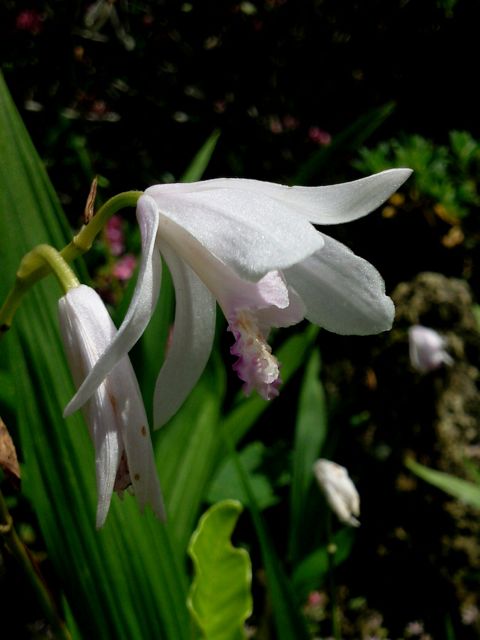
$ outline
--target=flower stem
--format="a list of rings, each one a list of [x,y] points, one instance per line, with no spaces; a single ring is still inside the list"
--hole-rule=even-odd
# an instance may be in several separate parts
[[[337,545],[333,542],[332,527],[332,514],[330,510],[328,510],[327,517],[327,544],[328,566],[328,572],[329,578],[332,625],[332,634],[335,640],[341,640],[341,628],[337,598],[337,592],[334,572],[335,568],[334,557],[337,550]]]
[[[5,546],[14,557],[23,571],[36,594],[43,611],[50,624],[54,637],[60,640],[71,640],[70,634],[64,623],[59,616],[56,606],[50,593],[39,571],[27,550],[25,546],[20,539],[13,525],[13,519],[7,508],[2,492],[0,490],[0,535],[3,537]]]
[[[65,292],[80,284],[74,273],[58,251],[49,245],[41,244],[33,249],[23,257],[16,275],[15,283],[0,311],[0,332],[5,332],[10,327],[15,313],[24,295],[33,284],[45,274],[54,273]]]
[[[65,291],[80,284],[67,264],[77,258],[90,249],[95,239],[109,218],[120,209],[130,206],[135,206],[143,191],[129,191],[118,194],[107,201],[92,218],[88,224],[84,225],[70,243],[59,252],[48,245],[40,245],[25,255],[20,264],[14,285],[0,310],[0,337],[10,328],[15,313],[24,295],[32,285],[49,274],[53,271],[56,275]]]

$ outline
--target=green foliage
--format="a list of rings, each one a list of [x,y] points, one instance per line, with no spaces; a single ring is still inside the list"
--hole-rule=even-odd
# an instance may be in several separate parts
[[[431,469],[418,463],[411,459],[407,459],[405,463],[410,470],[425,481],[467,504],[473,507],[480,509],[480,483],[476,484],[451,475],[447,473]]]
[[[237,640],[245,637],[244,623],[252,611],[251,581],[252,573],[250,559],[246,550],[233,547],[230,540],[234,528],[242,509],[241,503],[234,500],[226,500],[211,507],[201,518],[198,526],[191,538],[188,550],[194,566],[194,579],[190,589],[188,605],[193,617],[201,632],[202,637],[208,640]]]
[[[11,329],[2,342],[2,362],[7,351],[10,376],[15,388],[15,417],[20,436],[20,452],[24,463],[22,487],[34,508],[56,576],[64,591],[63,595],[82,637],[110,637],[132,639],[150,637],[189,638],[188,613],[186,609],[187,578],[174,552],[169,530],[148,513],[141,517],[134,499],[127,495],[123,503],[114,497],[107,524],[99,533],[94,527],[96,495],[93,452],[87,430],[79,413],[65,421],[62,416],[63,407],[74,392],[57,327],[56,307],[59,290],[51,277],[38,284],[28,293]],[[41,162],[36,153],[0,77],[0,252],[4,277],[0,282],[0,298],[4,299],[22,256],[39,242],[46,242],[60,248],[68,241],[68,226]]]
[[[257,441],[246,446],[238,455],[245,469],[248,473],[251,487],[260,511],[277,503],[279,499],[275,494],[268,478],[259,471],[267,449],[262,442]],[[212,503],[229,498],[237,499],[244,504],[248,499],[235,467],[231,459],[227,459],[220,468],[209,489],[207,500]]]
[[[330,568],[330,563],[329,554],[327,546],[322,546],[311,553],[307,556],[297,565],[293,574],[292,581],[293,587],[299,603],[303,602],[310,592],[319,588],[326,582]],[[354,530],[350,527],[345,527],[333,536],[332,542],[336,549],[333,555],[333,567],[338,566],[346,560],[350,555],[354,540],[355,534]]]
[[[396,167],[410,167],[415,171],[408,184],[414,196],[431,199],[434,204],[441,205],[447,214],[455,218],[464,218],[471,208],[480,205],[480,193],[477,186],[480,178],[480,142],[476,140],[467,132],[451,131],[449,137],[449,145],[438,145],[429,140],[418,135],[411,135],[381,143],[373,149],[361,149],[360,158],[354,165],[365,174]]]
[[[300,395],[295,433],[292,468],[291,503],[290,552],[294,563],[306,552],[306,535],[311,533],[312,527],[311,501],[309,499],[309,491],[313,482],[313,464],[321,455],[321,450],[326,438],[328,427],[328,421],[325,396],[322,384],[319,377],[320,367],[320,356],[318,350],[314,350],[307,365]]]

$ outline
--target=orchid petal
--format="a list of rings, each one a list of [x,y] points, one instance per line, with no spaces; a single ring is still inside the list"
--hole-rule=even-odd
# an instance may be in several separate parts
[[[93,365],[114,336],[115,328],[102,301],[93,289],[82,285],[72,289],[59,300],[59,312],[60,326],[67,357],[75,384],[79,385],[84,375]],[[103,525],[109,508],[117,471],[123,446],[105,383],[102,383],[84,408],[86,420],[95,449],[96,476],[98,500],[96,523],[97,529]]]
[[[193,270],[164,242],[159,241],[159,246],[170,270],[175,288],[176,300],[176,309],[172,341],[156,382],[154,397],[154,428],[159,428],[169,420],[180,407],[198,380],[206,365],[211,352],[214,338],[216,309],[215,299]]]
[[[156,199],[161,215],[158,234],[172,244],[180,226],[186,231],[221,262],[229,265],[243,278],[256,281],[270,271],[286,268],[304,259],[322,247],[324,241],[305,217],[298,216],[291,205],[265,195],[259,190],[252,193],[244,190],[236,190],[232,183],[231,188],[221,188],[206,190],[200,188],[195,191],[170,191],[162,189],[165,185],[151,187],[145,192]]]
[[[391,169],[357,180],[339,184],[315,187],[289,186],[247,179],[222,178],[187,184],[164,185],[153,187],[147,190],[161,203],[164,196],[175,196],[181,199],[183,195],[196,194],[206,190],[211,198],[217,190],[239,191],[252,196],[256,195],[274,200],[287,206],[293,212],[315,224],[334,224],[348,222],[362,217],[374,210],[389,198],[408,178],[412,172],[409,168]]]
[[[108,376],[108,384],[114,409],[119,418],[118,422],[120,427],[126,454],[129,474],[136,498],[142,511],[146,505],[150,504],[155,514],[162,520],[166,520],[166,514],[157,474],[154,455],[146,413],[142,402],[136,402],[135,399],[142,397],[132,366],[128,357],[124,357]]]
[[[323,327],[328,330],[343,335],[366,335],[378,333],[390,329],[394,318],[394,304],[386,294],[384,282],[377,270],[368,262],[357,256],[341,243],[323,234],[325,242],[323,249],[299,264],[285,271],[287,280],[301,296],[307,308],[306,316],[308,320]]]
[[[65,409],[64,415],[68,416],[84,404],[120,359],[129,351],[142,335],[153,313],[159,295],[161,279],[161,261],[155,243],[159,220],[157,205],[153,199],[147,196],[140,196],[137,207],[137,215],[142,237],[142,252],[138,278],[132,300],[126,315],[117,333],[80,386],[76,393]]]

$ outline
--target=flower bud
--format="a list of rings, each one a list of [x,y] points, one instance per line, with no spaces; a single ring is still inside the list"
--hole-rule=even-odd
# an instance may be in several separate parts
[[[314,464],[313,470],[319,485],[324,494],[329,505],[341,521],[348,525],[356,527],[360,524],[356,516],[359,516],[360,510],[360,500],[358,492],[348,473],[347,469],[334,462],[324,459],[319,459]]]
[[[444,365],[449,365],[453,364],[453,359],[445,350],[446,343],[445,339],[432,329],[421,325],[414,325],[409,328],[409,349],[410,361],[413,368],[421,373],[427,373],[437,369]]]

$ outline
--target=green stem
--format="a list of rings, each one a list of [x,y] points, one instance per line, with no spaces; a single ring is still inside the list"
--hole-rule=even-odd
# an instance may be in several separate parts
[[[335,578],[335,568],[334,557],[337,550],[336,544],[333,542],[332,525],[332,514],[329,508],[327,515],[327,542],[328,570],[329,580],[332,623],[332,633],[335,640],[341,640],[341,628],[337,598],[337,592]]]
[[[11,325],[14,315],[24,296],[34,282],[38,281],[45,270],[45,275],[52,272],[54,273],[65,292],[80,284],[74,273],[58,251],[49,245],[43,244],[37,246],[23,257],[16,275],[15,283],[0,311],[0,332],[5,332]]]
[[[60,640],[71,640],[70,634],[64,623],[59,616],[53,599],[38,569],[35,565],[25,546],[20,539],[13,525],[13,520],[6,505],[2,492],[0,490],[0,534],[3,538],[6,547],[14,557],[23,571],[29,582],[36,594],[43,611],[51,626],[54,637]]]
[[[0,310],[0,336],[10,328],[15,313],[25,293],[38,281],[53,272],[57,275],[64,290],[80,285],[72,271],[67,272],[67,263],[72,261],[90,249],[96,237],[100,232],[109,218],[115,213],[123,208],[130,206],[135,206],[143,191],[129,191],[118,194],[107,201],[98,211],[88,224],[84,225],[70,243],[59,252],[47,245],[40,245],[26,255],[22,260],[17,274],[15,283]]]

